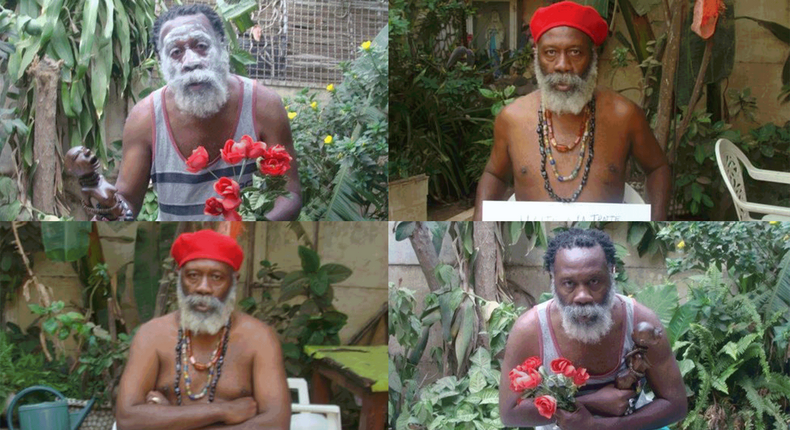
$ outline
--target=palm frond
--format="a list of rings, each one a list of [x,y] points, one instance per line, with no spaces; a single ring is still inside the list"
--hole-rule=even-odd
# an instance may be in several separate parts
[[[360,208],[354,187],[354,180],[353,175],[348,165],[343,165],[338,171],[333,183],[332,195],[327,205],[327,210],[321,219],[332,221],[359,221],[365,219],[359,214]]]

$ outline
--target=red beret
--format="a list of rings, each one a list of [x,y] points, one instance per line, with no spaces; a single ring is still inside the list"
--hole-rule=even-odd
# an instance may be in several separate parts
[[[202,230],[194,233],[185,233],[180,235],[175,241],[171,249],[171,254],[175,260],[179,268],[189,261],[199,259],[210,259],[226,263],[238,271],[240,267],[244,257],[242,249],[235,240],[227,236],[211,230]]]
[[[530,29],[535,45],[545,32],[553,28],[561,26],[566,26],[575,28],[583,32],[588,35],[596,46],[602,45],[608,34],[608,26],[606,22],[592,6],[583,6],[577,3],[570,1],[563,1],[546,7],[539,8],[534,14],[530,22]]]

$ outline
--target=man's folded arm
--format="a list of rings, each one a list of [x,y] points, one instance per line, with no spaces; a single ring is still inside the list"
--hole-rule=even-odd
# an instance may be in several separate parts
[[[251,339],[250,345],[255,345],[255,356],[253,366],[253,384],[254,398],[258,406],[258,414],[243,423],[232,425],[211,425],[200,430],[288,430],[290,426],[291,412],[291,399],[284,368],[283,359],[280,343],[274,330],[267,325],[257,320],[252,320],[248,323],[254,326],[248,331],[257,335],[258,339]]]

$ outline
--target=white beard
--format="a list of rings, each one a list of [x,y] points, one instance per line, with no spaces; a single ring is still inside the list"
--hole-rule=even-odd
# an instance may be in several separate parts
[[[161,69],[165,80],[173,92],[177,107],[184,112],[200,118],[207,118],[219,112],[229,99],[229,91],[228,80],[230,75],[229,68],[229,52],[218,41],[211,45],[208,56],[201,61],[203,67],[187,72],[182,72],[180,65],[175,63],[166,53],[160,53],[161,63]],[[205,83],[205,87],[197,89],[192,89],[188,86],[195,83]]]
[[[570,338],[575,339],[583,343],[590,344],[596,343],[604,336],[609,333],[613,325],[612,310],[615,302],[616,286],[613,280],[610,288],[602,303],[596,303],[589,305],[582,305],[564,304],[559,298],[552,278],[551,287],[558,306],[562,312],[562,325],[565,332]],[[579,317],[589,317],[588,322],[584,323],[578,320]]]
[[[585,76],[579,76],[572,73],[557,73],[543,74],[537,56],[534,61],[534,68],[541,95],[542,107],[558,115],[565,113],[579,114],[585,106],[592,98],[597,85],[597,53],[593,50],[593,57]],[[573,87],[566,92],[555,90],[553,86],[562,83]]]
[[[177,299],[180,312],[180,322],[181,328],[188,330],[196,334],[200,333],[204,333],[212,335],[217,334],[225,325],[235,309],[236,299],[237,280],[234,273],[233,282],[227,295],[224,301],[212,296],[204,296],[193,294],[186,296],[183,291],[183,287],[180,274],[179,272],[177,287]],[[209,311],[201,312],[193,308],[199,305],[205,305],[209,307]]]

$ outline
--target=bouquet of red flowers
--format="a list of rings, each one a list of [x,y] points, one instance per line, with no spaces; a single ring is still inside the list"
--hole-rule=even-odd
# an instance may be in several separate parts
[[[290,168],[292,158],[282,145],[275,145],[270,148],[263,142],[255,142],[249,135],[244,135],[239,142],[228,140],[221,152],[222,159],[232,165],[243,163],[236,179],[226,177],[218,178],[213,188],[221,198],[213,197],[206,199],[204,213],[208,215],[221,216],[230,221],[239,221],[243,219],[238,210],[241,207],[243,213],[249,213],[253,215],[263,215],[273,208],[275,199],[289,193],[284,189],[287,179],[284,175]],[[208,163],[208,155],[204,146],[199,146],[186,161],[188,171],[194,173],[200,172]],[[253,177],[253,186],[241,190],[238,181],[244,171],[248,159],[257,163],[259,175]]]
[[[575,411],[575,394],[581,386],[585,385],[590,376],[585,368],[576,368],[571,361],[565,358],[559,358],[552,361],[550,365],[553,375],[548,375],[538,356],[528,357],[522,364],[509,371],[509,378],[511,383],[510,388],[515,392],[520,394],[517,405],[526,398],[534,398],[534,403],[540,415],[550,419],[558,408],[569,411]]]

